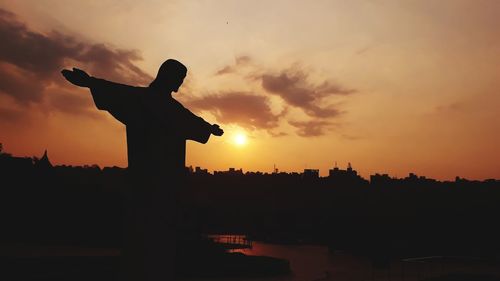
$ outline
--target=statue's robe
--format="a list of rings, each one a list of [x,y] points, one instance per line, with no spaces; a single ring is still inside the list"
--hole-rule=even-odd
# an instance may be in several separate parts
[[[107,111],[126,126],[129,169],[134,173],[144,173],[151,174],[152,171],[164,174],[177,175],[185,170],[185,160],[186,140],[192,140],[202,143],[207,143],[211,133],[211,125],[185,108],[168,94],[154,93],[152,89],[147,87],[136,87],[115,83],[100,79],[92,78],[91,89],[94,101],[98,109]]]
[[[177,193],[182,186],[186,172],[185,163],[186,140],[192,140],[206,144],[211,134],[211,125],[191,112],[166,93],[158,93],[148,87],[136,87],[115,83],[93,77],[90,88],[95,103],[98,109],[105,110],[126,126],[128,161],[128,184],[125,190],[125,225],[124,254],[126,278],[132,280],[171,280],[173,272],[177,221],[178,214]]]

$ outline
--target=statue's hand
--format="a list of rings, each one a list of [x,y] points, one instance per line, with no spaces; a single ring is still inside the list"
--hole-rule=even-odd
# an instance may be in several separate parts
[[[213,124],[211,129],[212,129],[211,133],[216,136],[222,136],[224,132],[219,126],[220,125],[214,124]]]
[[[74,70],[69,70],[65,69],[61,71],[62,74],[65,78],[67,80],[73,84],[82,87],[89,87],[90,85],[90,77],[85,71],[75,68],[72,69]]]

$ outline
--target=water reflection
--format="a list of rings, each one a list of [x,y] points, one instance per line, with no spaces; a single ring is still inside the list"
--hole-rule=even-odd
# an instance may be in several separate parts
[[[241,249],[233,250],[249,255],[270,256],[289,260],[293,274],[266,278],[248,278],[234,279],[241,281],[324,281],[333,280],[338,281],[371,280],[375,281],[384,280],[395,280],[416,281],[453,273],[462,274],[488,274],[499,276],[500,272],[495,264],[473,263],[467,260],[445,259],[434,259],[427,262],[416,262],[399,260],[391,262],[387,267],[383,268],[374,267],[371,261],[367,258],[342,252],[330,253],[326,246],[306,245],[281,245],[253,242],[251,249]]]
[[[274,280],[278,281],[313,280],[364,280],[369,279],[370,273],[370,264],[368,260],[361,258],[348,255],[338,254],[330,254],[327,247],[310,245],[279,245],[254,242],[252,249],[243,249],[237,251],[250,255],[262,255],[283,258],[289,260],[292,270],[292,274],[285,276],[281,276],[269,278],[253,279],[244,279],[247,280]]]

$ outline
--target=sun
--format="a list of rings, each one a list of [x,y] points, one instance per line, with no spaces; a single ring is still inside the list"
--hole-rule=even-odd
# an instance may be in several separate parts
[[[247,142],[247,138],[245,134],[243,133],[237,133],[234,137],[234,143],[238,146],[244,146]]]

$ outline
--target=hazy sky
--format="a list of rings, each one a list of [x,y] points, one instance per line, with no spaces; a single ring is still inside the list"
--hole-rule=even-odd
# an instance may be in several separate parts
[[[364,176],[377,172],[402,177],[411,172],[441,179],[451,179],[458,175],[473,179],[500,178],[500,6],[500,0],[336,1],[83,1],[0,1],[0,140],[7,151],[17,155],[40,155],[46,147],[53,163],[60,164],[90,164],[126,166],[125,127],[106,113],[96,109],[88,91],[72,87],[58,74],[62,68],[77,66],[98,77],[135,85],[148,85],[161,63],[168,58],[176,58],[189,67],[188,78],[176,97],[192,110],[210,122],[220,124],[227,133],[221,138],[212,137],[207,145],[188,143],[187,164],[219,171],[232,167],[270,172],[274,164],[283,171],[300,171],[305,168],[318,168],[324,176],[336,161],[341,168],[349,162]],[[247,137],[244,144],[234,141],[238,135]]]

